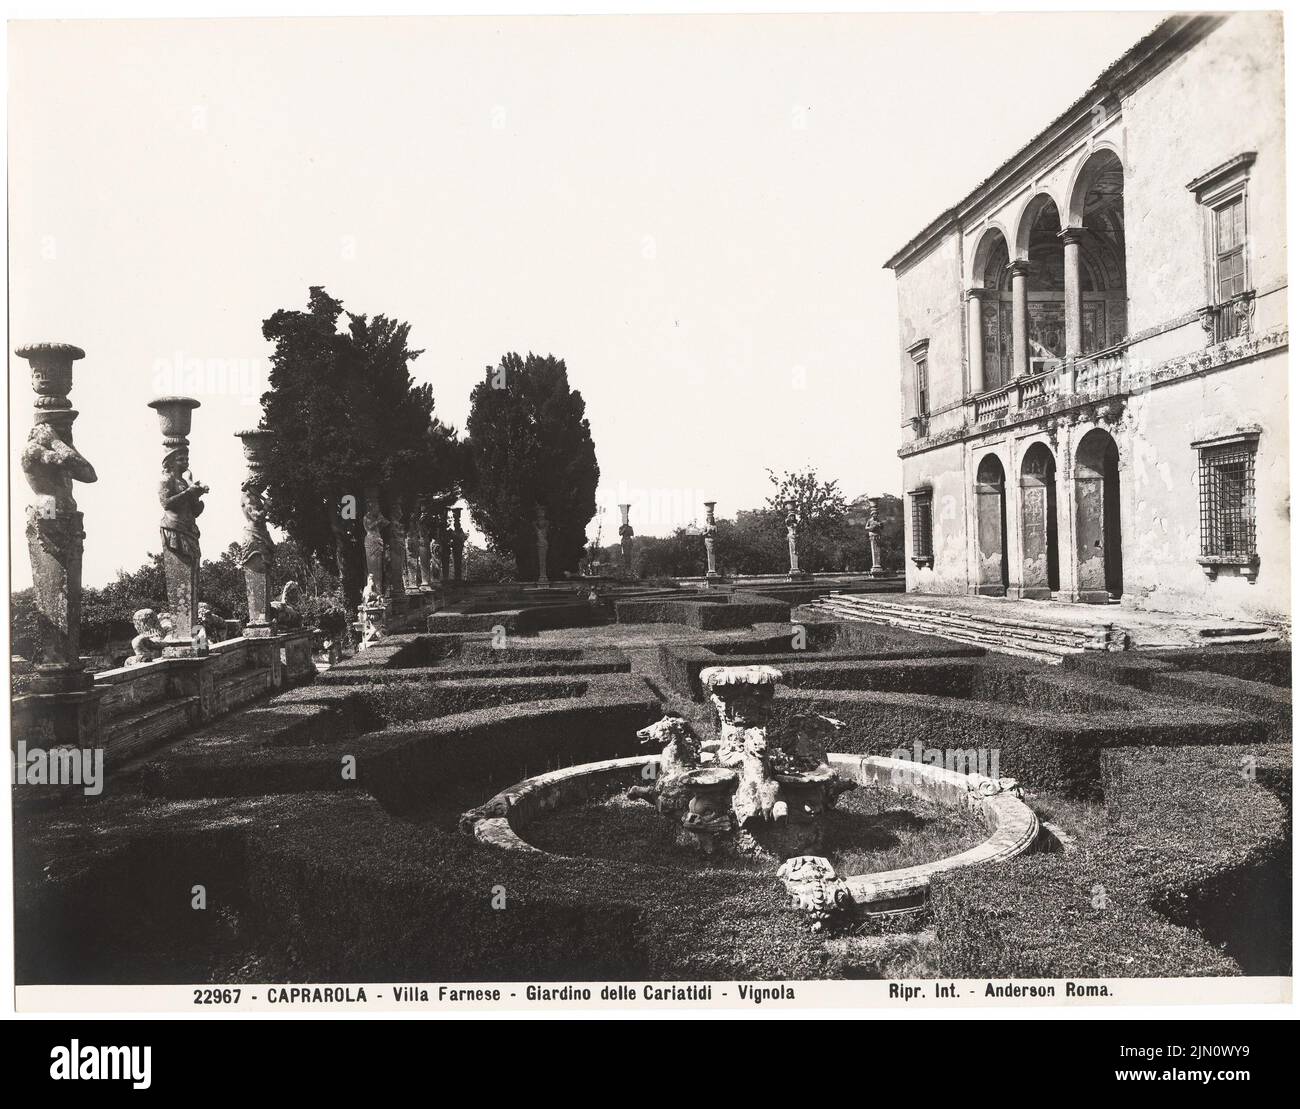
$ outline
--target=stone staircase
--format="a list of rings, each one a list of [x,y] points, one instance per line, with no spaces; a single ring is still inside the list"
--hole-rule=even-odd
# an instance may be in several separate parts
[[[1160,617],[1127,612],[1124,626],[1105,619],[1091,620],[1092,605],[1082,620],[1076,605],[1070,615],[1052,613],[1052,605],[1034,603],[1030,613],[1015,602],[1005,607],[993,600],[975,610],[968,604],[917,603],[874,595],[833,593],[807,606],[832,618],[879,623],[980,646],[1011,655],[1058,664],[1065,655],[1091,650],[1116,651],[1137,647],[1178,647],[1268,641],[1279,639],[1276,630],[1259,625],[1234,622],[1214,622],[1199,618]],[[1108,612],[1104,605],[1095,608],[1099,618]]]
[[[1048,618],[1026,619],[1019,612],[978,614],[862,595],[832,594],[812,602],[811,607],[833,618],[879,623],[976,645],[1015,656],[1058,664],[1064,655],[1090,650],[1124,650],[1124,632],[1105,621],[1090,626]]]

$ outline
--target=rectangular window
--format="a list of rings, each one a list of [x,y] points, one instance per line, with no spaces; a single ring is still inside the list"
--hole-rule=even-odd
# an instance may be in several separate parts
[[[1202,556],[1248,562],[1256,557],[1255,514],[1255,439],[1246,439],[1200,448],[1200,503]]]
[[[1224,304],[1246,291],[1246,268],[1245,261],[1246,239],[1245,195],[1240,194],[1213,209],[1215,256],[1215,279],[1218,304]]]
[[[916,376],[917,415],[923,417],[929,416],[928,369],[928,358],[922,357],[915,361]]]
[[[912,518],[912,560],[919,566],[933,566],[933,529],[932,490],[925,489],[912,492],[911,496]]]

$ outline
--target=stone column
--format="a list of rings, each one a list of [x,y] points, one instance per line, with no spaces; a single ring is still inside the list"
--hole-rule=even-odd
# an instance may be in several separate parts
[[[453,567],[453,576],[456,581],[464,581],[464,550],[468,534],[462,528],[461,520],[462,508],[452,508],[453,524],[451,536]]]
[[[242,442],[248,473],[241,485],[241,504],[245,525],[240,547],[240,561],[244,572],[250,620],[244,630],[245,638],[265,638],[272,634],[270,618],[271,580],[274,561],[274,545],[268,532],[263,494],[267,485],[266,468],[273,433],[264,429],[253,429],[235,433]]]
[[[1075,368],[1077,359],[1083,354],[1082,314],[1081,247],[1084,231],[1082,227],[1067,227],[1060,232],[1064,250],[1064,307],[1066,330],[1066,370],[1063,385],[1068,393],[1073,393],[1075,386]]]
[[[632,575],[632,540],[634,533],[633,529],[629,522],[630,504],[620,504],[621,522],[619,530],[623,575],[629,579]]]
[[[983,295],[985,290],[981,288],[971,288],[967,293],[968,337],[969,390],[973,394],[982,392],[985,386],[983,323]]]
[[[717,531],[715,513],[716,501],[704,502],[706,513],[706,521],[703,533],[706,555],[706,584],[711,584],[723,581],[722,575],[718,573],[716,568],[714,544]]]
[[[210,489],[195,480],[189,468],[189,435],[193,410],[201,405],[196,398],[169,395],[150,402],[149,406],[157,412],[164,442],[163,474],[158,497],[164,510],[160,525],[163,550],[163,564],[172,626],[167,637],[174,645],[163,650],[166,656],[183,656],[192,653],[192,636],[198,621],[198,585],[201,554],[197,518],[204,509],[202,498]]]
[[[1009,267],[1012,278],[1013,374],[1014,378],[1029,374],[1028,301],[1028,284],[1029,264],[1027,260],[1019,259],[1012,262]]]
[[[84,357],[84,351],[68,344],[44,343],[17,348],[16,354],[29,362],[36,399],[33,424],[20,463],[35,496],[25,515],[42,661],[37,666],[31,689],[38,694],[74,694],[92,689],[92,677],[81,662],[79,653],[84,537],[83,518],[73,495],[73,481],[96,482],[95,469],[73,446],[72,426],[77,416],[68,397],[72,383],[74,362]],[[69,712],[55,713],[59,719],[46,718],[61,741],[79,743],[93,727],[79,727],[76,704],[68,703]]]

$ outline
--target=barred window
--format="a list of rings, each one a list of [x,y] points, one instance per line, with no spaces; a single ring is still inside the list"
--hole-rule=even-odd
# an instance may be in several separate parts
[[[1256,439],[1240,438],[1233,441],[1200,447],[1200,513],[1203,556],[1250,560],[1256,556],[1255,514],[1255,467]]]
[[[932,491],[927,489],[913,491],[911,495],[912,507],[912,559],[918,565],[933,565],[933,528]]]

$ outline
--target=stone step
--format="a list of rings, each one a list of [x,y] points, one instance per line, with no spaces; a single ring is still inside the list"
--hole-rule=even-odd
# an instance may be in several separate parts
[[[1096,625],[1084,627],[1071,622],[1027,619],[1019,616],[1002,616],[991,613],[973,613],[904,603],[880,601],[853,596],[832,594],[828,599],[844,603],[861,611],[910,617],[961,627],[986,628],[993,630],[1012,629],[1016,635],[1035,634],[1047,642],[1053,642],[1065,646],[1091,643],[1111,621],[1098,621]]]
[[[949,629],[959,632],[977,633],[993,638],[1003,637],[1049,649],[1085,650],[1096,646],[1104,637],[1104,627],[1086,629],[1075,626],[1047,625],[1032,621],[1022,622],[1008,619],[979,617],[915,606],[901,607],[892,609],[858,605],[840,598],[828,598],[827,603],[836,604],[840,611],[920,630],[921,625],[935,629]]]
[[[1059,664],[1064,655],[1081,652],[1085,647],[1078,645],[1066,645],[1044,642],[1028,636],[1018,636],[1006,630],[999,632],[963,626],[953,621],[940,622],[906,614],[867,613],[850,606],[843,606],[830,599],[813,603],[815,607],[841,619],[863,622],[881,623],[977,646],[1002,653],[1037,661]]]

